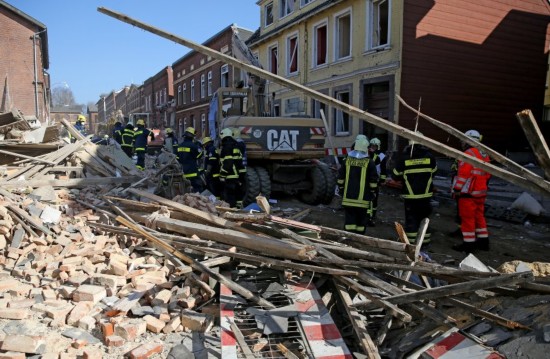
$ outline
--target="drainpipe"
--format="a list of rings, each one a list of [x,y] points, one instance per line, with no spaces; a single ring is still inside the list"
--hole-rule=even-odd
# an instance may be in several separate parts
[[[37,60],[36,41],[36,37],[41,33],[46,31],[46,29],[43,30],[33,34],[34,35],[30,38],[33,40],[33,51],[34,73],[34,91],[35,111],[35,115],[38,120],[39,120],[38,96],[38,77]]]

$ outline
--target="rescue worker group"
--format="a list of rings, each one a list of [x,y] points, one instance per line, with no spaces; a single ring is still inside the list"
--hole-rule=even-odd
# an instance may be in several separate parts
[[[223,128],[220,133],[221,142],[218,149],[211,137],[204,137],[201,142],[195,138],[196,132],[193,127],[187,127],[180,143],[171,128],[165,129],[164,149],[176,155],[186,178],[195,192],[201,193],[206,189],[218,198],[222,199],[232,207],[242,208],[246,187],[246,147],[240,136],[239,128]],[[381,148],[381,141],[377,138],[370,139],[361,134],[356,137],[351,150],[343,160],[338,172],[337,184],[344,211],[344,230],[363,235],[367,227],[375,225],[380,187],[387,182],[387,158]],[[405,223],[404,230],[411,244],[416,242],[421,221],[432,214],[432,199],[434,192],[433,178],[437,170],[436,160],[428,148],[414,141],[410,141],[400,154],[391,173],[391,179],[402,182],[402,197],[404,201]],[[452,247],[456,251],[470,253],[478,250],[489,251],[489,235],[484,214],[485,201],[490,174],[464,161],[457,161],[453,164],[452,197],[456,200],[458,232],[463,242]],[[124,128],[120,122],[115,123],[114,139],[129,157],[137,156],[136,168],[144,170],[148,139],[154,140],[154,133],[146,128],[144,119],[138,119],[135,126],[129,122]],[[462,142],[464,153],[485,162],[490,162],[489,157],[481,151]],[[483,136],[476,130],[469,130],[464,133],[473,140],[481,142]],[[75,128],[84,134],[85,116],[78,118]],[[428,229],[424,236],[423,247],[431,242],[431,234]]]

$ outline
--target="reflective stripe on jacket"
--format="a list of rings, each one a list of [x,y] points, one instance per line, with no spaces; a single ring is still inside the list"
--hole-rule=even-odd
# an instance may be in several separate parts
[[[183,173],[185,174],[185,178],[192,178],[198,176],[198,160],[202,155],[201,151],[198,145],[191,139],[185,138],[183,142],[178,145],[177,152],[178,160],[182,166]]]
[[[406,199],[413,199],[428,198],[433,196],[433,176],[437,170],[435,159],[427,149],[417,145],[413,151],[412,158],[407,152],[410,150],[404,149],[405,157],[399,160],[393,171],[393,177],[404,182],[402,197]]]
[[[474,197],[483,197],[487,195],[487,182],[491,176],[490,174],[479,168],[473,165],[463,161],[458,161],[458,171],[453,183],[453,190]],[[476,148],[470,148],[464,152],[470,156],[474,157],[484,162],[490,162],[490,158],[486,154],[482,153]]]
[[[378,177],[375,163],[364,153],[357,151],[352,151],[345,160],[344,165],[340,168],[338,180],[339,187],[343,188],[342,197],[342,205],[352,207],[368,207],[373,198],[378,184]]]

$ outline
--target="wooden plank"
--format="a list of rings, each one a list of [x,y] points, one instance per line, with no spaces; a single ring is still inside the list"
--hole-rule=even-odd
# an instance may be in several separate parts
[[[419,134],[397,124],[372,114],[312,89],[306,86],[241,61],[233,57],[199,44],[182,38],[139,21],[121,13],[116,12],[100,6],[97,11],[127,23],[187,47],[228,64],[245,70],[253,74],[296,91],[300,91],[309,97],[348,114],[352,117],[366,122],[427,147],[445,155],[467,162],[493,175],[504,179],[525,189],[546,195],[550,194],[550,182],[542,188],[537,184],[518,175],[509,172],[491,164],[486,163],[444,144]]]
[[[537,159],[539,165],[543,170],[546,179],[550,179],[550,150],[531,111],[527,109],[516,114],[520,124]]]
[[[287,243],[277,239],[238,232],[230,229],[223,229],[201,224],[163,217],[156,218],[155,224],[159,228],[183,234],[189,237],[196,235],[200,238],[243,248],[258,253],[268,253],[271,255],[287,259],[308,260],[312,259],[311,251],[312,247],[304,246],[292,243]],[[147,219],[140,215],[129,214],[135,220],[141,223],[145,223]]]
[[[48,164],[53,165],[56,163],[47,160],[33,157],[20,154],[8,151],[2,150],[0,150],[0,153],[9,155],[15,157],[27,159],[29,159],[35,162],[45,163]]]
[[[413,293],[407,293],[390,297],[384,298],[387,301],[394,304],[404,304],[424,300],[433,299],[460,294],[472,292],[477,290],[486,289],[515,284],[529,282],[534,280],[533,273],[531,272],[520,272],[522,273],[517,273],[502,275],[497,277],[480,279],[428,289],[420,290]],[[360,302],[355,304],[355,306],[370,306],[371,302]]]
[[[352,306],[353,302],[351,297],[348,292],[341,287],[341,285],[334,283],[338,294],[348,315],[360,345],[367,357],[373,359],[377,359],[381,358],[376,345],[373,341],[368,332],[365,323],[362,319],[358,311]]]
[[[0,186],[7,188],[31,187],[36,188],[46,186],[50,186],[58,188],[85,188],[90,186],[110,184],[118,184],[133,183],[139,179],[139,177],[131,176],[133,177],[108,177],[86,178],[82,178],[62,180],[38,180],[40,179],[26,181],[22,182],[18,181],[5,182],[1,182]]]
[[[230,327],[233,334],[245,358],[250,359],[254,359],[255,357],[254,353],[252,351],[247,344],[243,334],[233,320],[228,317],[225,317],[226,320],[229,321]]]
[[[43,233],[47,235],[54,235],[49,229],[42,225],[42,223],[36,220],[32,217],[25,211],[14,204],[9,204],[8,203],[7,208],[13,212],[14,212],[20,217],[28,222],[33,227],[37,229]]]
[[[147,232],[140,226],[133,223],[120,216],[115,219],[135,232],[145,237],[148,241],[178,258],[188,264],[195,269],[207,274],[212,278],[228,287],[233,291],[257,304],[272,309],[276,307],[273,304],[266,300],[256,295],[247,289],[238,284],[233,281],[203,265],[199,262],[192,258],[177,250],[173,247],[149,233]]]

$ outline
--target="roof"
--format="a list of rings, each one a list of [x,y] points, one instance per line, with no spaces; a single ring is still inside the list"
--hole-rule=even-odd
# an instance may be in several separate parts
[[[18,9],[4,1],[0,0],[0,7],[3,7],[18,16],[26,20],[37,27],[37,30],[35,34],[40,36],[41,40],[42,48],[42,55],[43,59],[44,69],[49,69],[49,61],[48,42],[47,29],[46,25]]]
[[[240,27],[234,23],[227,26],[212,36],[202,43],[202,45],[206,46],[215,39],[223,34],[227,31],[232,29],[238,31],[240,37],[243,41],[247,41],[247,40],[253,33],[251,30]],[[179,63],[197,51],[191,50],[175,61],[173,62],[172,66],[173,66]]]

